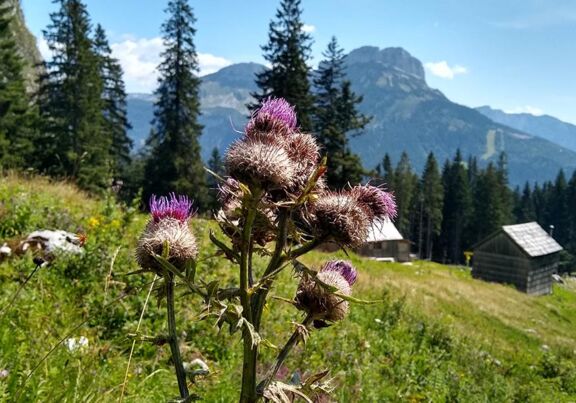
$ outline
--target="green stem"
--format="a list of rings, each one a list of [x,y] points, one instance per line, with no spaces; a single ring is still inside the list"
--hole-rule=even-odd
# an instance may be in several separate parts
[[[302,336],[299,327],[297,327],[278,355],[274,366],[267,377],[258,385],[258,390],[261,395],[264,391],[268,386],[274,379],[293,347],[298,343]],[[312,321],[312,315],[308,315],[301,324],[307,329]]]
[[[278,235],[274,251],[269,263],[262,277],[261,281],[262,281],[273,272],[277,271],[284,261],[285,256],[283,252],[287,239],[287,234],[288,220],[290,216],[290,212],[286,210],[280,211]],[[255,330],[258,332],[260,328],[261,317],[272,279],[265,280],[266,284],[260,289],[259,289],[254,298],[253,314]]]
[[[167,307],[169,343],[177,377],[180,395],[184,399],[189,396],[185,371],[180,353],[176,328],[175,312],[174,305],[174,277],[170,272],[165,276],[166,286]]]
[[[291,259],[295,259],[309,252],[319,246],[324,242],[326,241],[326,238],[316,238],[301,246],[291,251],[291,253],[287,256],[286,260]]]
[[[255,191],[247,203],[246,210],[245,221],[242,233],[240,256],[240,297],[243,310],[243,316],[249,323],[253,324],[253,319],[251,303],[251,297],[249,292],[250,284],[250,263],[252,227],[256,216],[260,193]],[[241,402],[248,403],[255,402],[257,398],[256,393],[256,371],[258,351],[258,346],[252,344],[252,339],[246,325],[243,330],[243,340],[244,344],[243,365],[242,379]]]

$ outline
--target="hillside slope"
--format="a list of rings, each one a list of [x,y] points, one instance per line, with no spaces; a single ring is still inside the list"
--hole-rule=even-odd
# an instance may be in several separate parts
[[[380,301],[371,305],[353,305],[348,319],[332,327],[313,331],[306,346],[298,346],[281,372],[286,379],[295,371],[302,375],[329,368],[336,387],[334,398],[338,401],[507,401],[570,402],[576,398],[576,291],[574,285],[554,287],[553,296],[530,297],[505,286],[475,281],[464,269],[417,261],[413,266],[375,262],[340,252],[335,256],[352,260],[360,274],[354,293],[357,298]],[[12,257],[0,263],[0,332],[0,370],[8,371],[0,379],[0,400],[12,400],[22,391],[21,401],[76,401],[81,400],[118,401],[132,341],[127,335],[134,334],[153,275],[125,275],[137,269],[131,252],[147,218],[126,206],[118,206],[109,198],[94,201],[67,184],[9,176],[0,180],[0,243],[15,241],[33,229],[48,227],[87,232],[88,237],[83,256],[59,256],[52,265],[37,272],[10,306],[16,291],[33,268],[31,256]],[[182,346],[185,360],[200,358],[207,362],[212,373],[198,380],[193,389],[208,401],[233,401],[237,397],[241,346],[238,335],[217,331],[212,320],[197,322],[199,302],[179,288],[177,299],[178,322],[184,337]],[[126,400],[147,402],[164,401],[175,395],[177,389],[167,347],[138,341],[129,372]],[[236,271],[225,261],[215,259],[206,232],[216,227],[212,222],[194,218],[192,227],[199,238],[200,260],[196,273],[205,280],[229,284]],[[265,313],[263,338],[280,346],[292,331],[291,322],[303,319],[288,303],[272,299]],[[139,335],[156,336],[165,333],[164,306],[156,307],[155,296],[145,313]],[[89,345],[77,351],[66,347],[67,342],[57,347],[23,385],[26,376],[59,341],[86,336]],[[289,299],[293,297],[297,282],[287,269],[272,294]],[[314,267],[334,255],[313,252],[304,261]],[[269,362],[276,351],[263,347],[264,358]]]
[[[494,121],[508,126],[546,139],[573,151],[576,151],[576,125],[565,122],[548,115],[537,116],[526,113],[507,113],[497,109],[493,109],[488,106],[482,106],[475,109],[490,119]]]

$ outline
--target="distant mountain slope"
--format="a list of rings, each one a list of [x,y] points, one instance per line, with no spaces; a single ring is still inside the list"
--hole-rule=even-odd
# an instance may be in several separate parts
[[[507,113],[501,110],[493,109],[488,106],[477,107],[476,110],[494,121],[514,128],[546,139],[571,150],[576,152],[576,125],[565,122],[548,115],[537,116],[526,113]]]
[[[492,121],[473,109],[451,102],[442,93],[427,86],[421,63],[402,48],[390,48],[381,50],[375,47],[365,47],[351,51],[347,58],[347,72],[355,91],[365,97],[360,110],[375,117],[364,134],[351,140],[353,150],[361,155],[366,167],[371,168],[380,162],[386,151],[397,161],[399,155],[404,149],[408,152],[414,167],[422,169],[427,154],[432,150],[440,161],[452,157],[459,147],[465,156],[469,154],[479,157],[481,165],[497,160],[500,151],[508,153],[510,180],[514,184],[519,184],[526,180],[542,181],[554,177],[560,168],[572,169],[576,168],[576,153],[545,140]]]
[[[493,121],[474,109],[453,103],[439,91],[428,87],[422,63],[402,48],[381,48],[365,46],[351,51],[347,57],[346,66],[348,76],[356,92],[364,96],[360,109],[374,118],[362,135],[351,139],[351,148],[360,155],[366,168],[374,168],[388,151],[395,163],[403,151],[407,151],[415,169],[421,171],[427,155],[431,150],[442,163],[447,158],[452,158],[458,148],[466,155],[478,156],[480,164],[496,161],[500,152],[504,151],[508,154],[510,183],[521,184],[527,180],[541,182],[553,178],[561,167],[571,172],[576,166],[576,153],[544,139]],[[256,90],[254,73],[266,67],[253,63],[244,63],[229,66],[213,74],[203,77],[200,93],[203,114],[199,121],[206,126],[200,140],[203,157],[207,159],[214,146],[223,151],[238,135],[233,129],[242,129],[248,113],[244,105],[251,100],[250,93]],[[141,116],[148,115],[147,123],[152,118],[150,100],[146,106],[140,96],[129,98],[129,114],[134,126],[132,133],[137,143],[148,135],[149,125],[140,123]]]
[[[248,111],[245,106],[251,99],[250,92],[255,91],[254,74],[265,67],[255,63],[239,63],[224,68],[215,73],[203,77],[200,91],[202,116],[201,114],[199,121],[205,127],[200,140],[203,158],[207,160],[214,146],[223,151],[239,135],[235,130],[241,130],[245,124],[248,115]],[[133,127],[129,133],[137,149],[143,146],[151,128],[150,123],[153,117],[153,105],[155,97],[149,94],[128,94],[128,115]]]
[[[8,5],[13,11],[13,18],[11,27],[20,55],[25,60],[24,75],[26,79],[27,90],[34,93],[37,88],[37,79],[40,67],[39,65],[42,61],[42,57],[37,47],[36,39],[26,26],[24,17],[19,0],[8,0]]]

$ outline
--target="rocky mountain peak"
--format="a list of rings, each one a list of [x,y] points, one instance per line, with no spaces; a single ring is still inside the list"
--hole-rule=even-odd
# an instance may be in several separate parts
[[[347,62],[350,65],[360,63],[378,63],[386,66],[386,67],[395,69],[413,76],[423,81],[425,80],[425,75],[423,66],[421,62],[404,49],[400,47],[391,47],[382,49],[372,46],[364,46],[351,51],[348,55]]]

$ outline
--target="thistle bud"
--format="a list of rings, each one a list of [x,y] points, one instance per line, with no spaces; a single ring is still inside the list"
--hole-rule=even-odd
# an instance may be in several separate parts
[[[286,141],[286,147],[288,155],[295,164],[295,169],[294,184],[290,191],[295,194],[300,194],[308,182],[310,177],[317,167],[320,154],[318,146],[315,139],[310,134],[297,132],[291,135]]]
[[[231,177],[243,183],[257,185],[264,189],[285,189],[292,185],[295,172],[295,164],[289,157],[286,151],[281,145],[268,141],[261,141],[258,139],[250,139],[246,138],[232,144],[228,150],[225,159],[225,163],[227,170]]]
[[[300,282],[297,291],[295,301],[298,308],[305,311],[310,315],[314,321],[321,321],[325,320],[333,322],[341,320],[347,315],[349,307],[347,301],[331,292],[308,276],[304,276]],[[340,294],[350,296],[352,291],[352,286],[355,282],[357,277],[356,269],[348,262],[344,261],[328,261],[317,274],[317,279],[329,286],[335,287]]]
[[[342,245],[353,247],[359,245],[366,241],[371,220],[365,209],[362,208],[357,199],[347,192],[324,192],[319,195],[317,200],[309,206],[310,218],[307,220],[310,224],[316,236],[322,238],[331,239]]]
[[[376,218],[382,219],[387,218],[393,219],[396,217],[397,213],[396,205],[393,194],[385,191],[377,187],[369,185],[363,186],[356,186],[352,188],[351,193],[366,211],[372,220]]]
[[[195,238],[188,226],[188,220],[192,214],[192,202],[185,196],[176,196],[173,192],[169,198],[152,196],[150,200],[150,206],[151,218],[141,236],[138,242],[136,250],[136,260],[142,268],[151,270],[159,274],[164,274],[162,269],[153,255],[162,255],[165,243],[168,243],[169,250],[168,259],[175,267],[180,268],[188,261],[196,258],[198,252]]]

